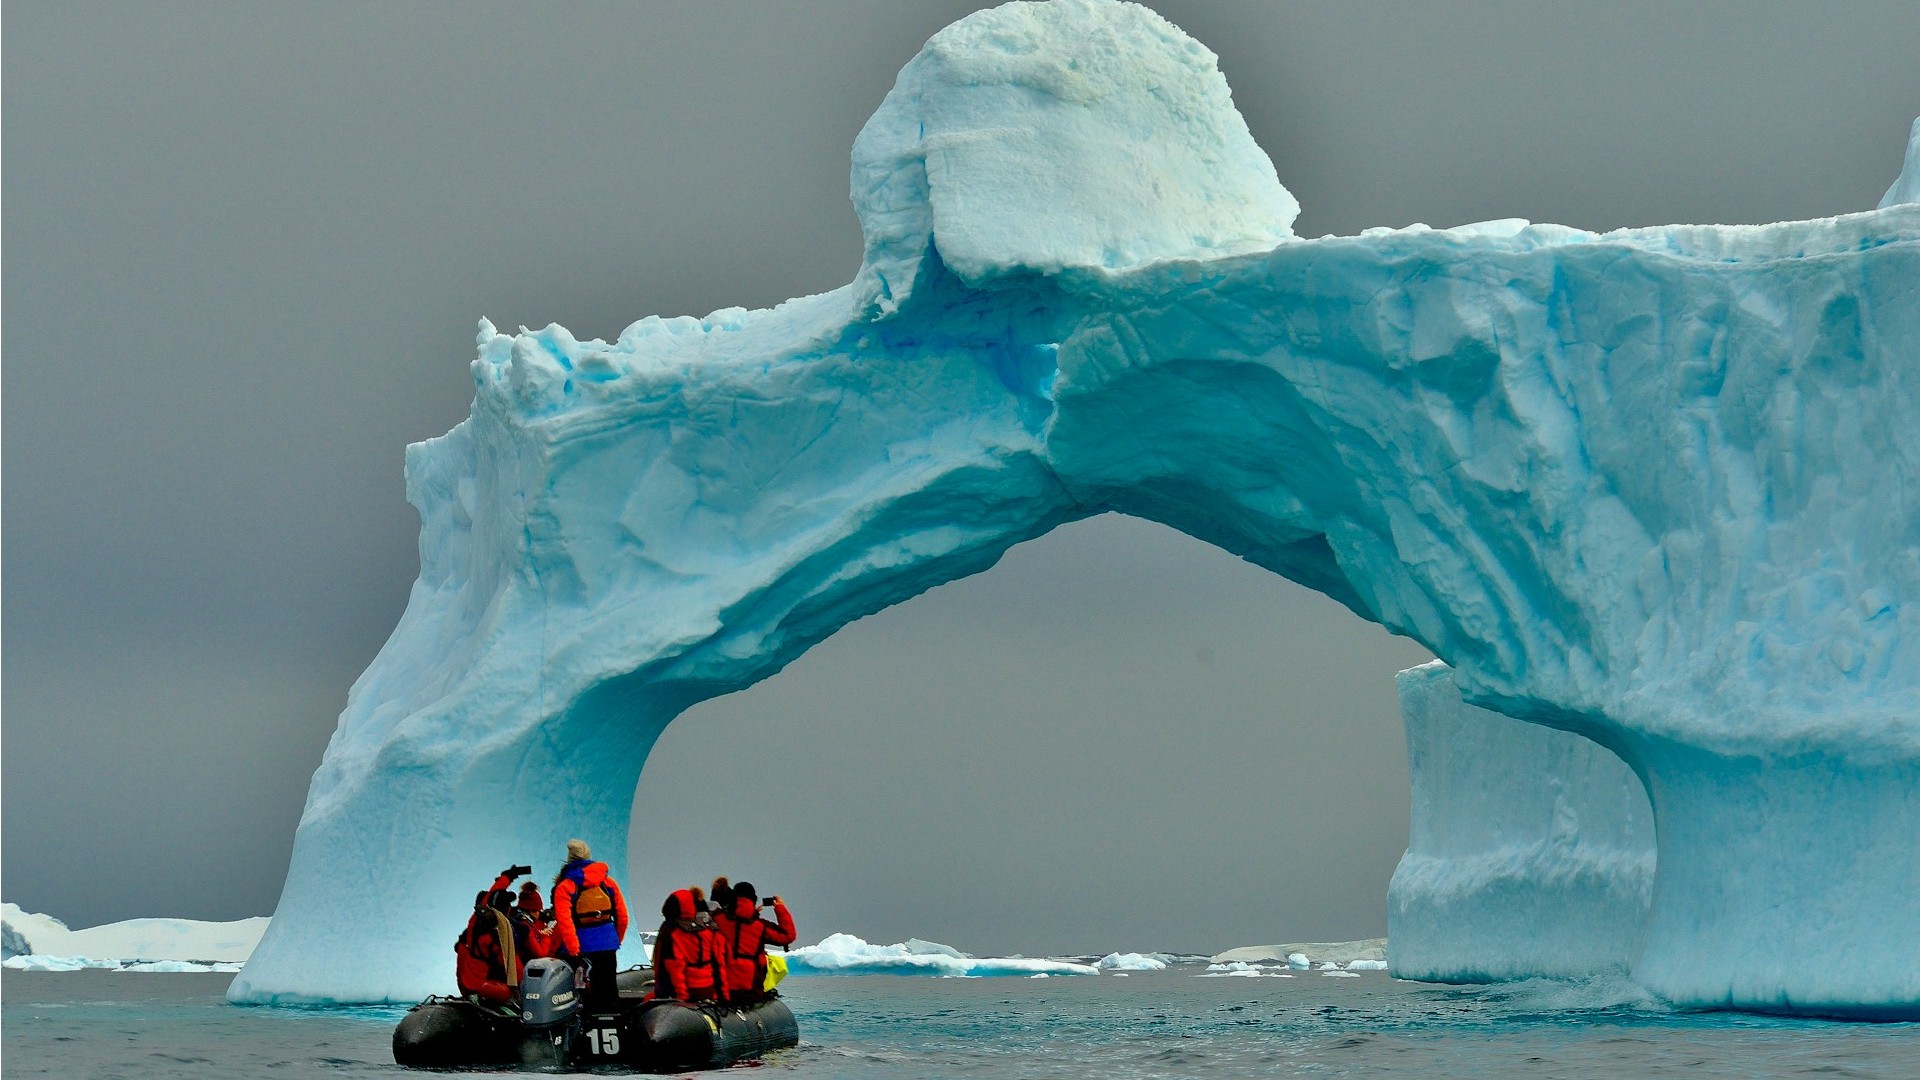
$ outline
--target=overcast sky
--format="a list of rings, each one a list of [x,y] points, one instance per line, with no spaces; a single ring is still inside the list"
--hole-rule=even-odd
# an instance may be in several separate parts
[[[118,4],[7,2],[4,41],[4,898],[82,925],[145,914],[231,919],[272,909],[306,788],[350,685],[399,618],[416,565],[417,519],[402,497],[402,451],[465,417],[475,319],[611,338],[637,317],[766,304],[843,285],[859,263],[859,231],[845,192],[851,139],[925,37],[978,4],[898,2]],[[757,805],[750,815],[688,815],[633,835],[631,891],[643,897],[726,871],[794,898],[806,939],[839,929],[890,942],[914,934],[978,950],[1190,949],[1383,933],[1385,885],[1406,838],[1406,762],[1390,675],[1425,654],[1317,596],[1159,526],[1104,517],[1015,549],[999,567],[854,625],[758,688],[697,707],[667,730],[640,783],[644,803]],[[1303,207],[1301,234],[1521,216],[1585,227],[1794,219],[1871,208],[1894,177],[1920,97],[1920,4],[1226,3],[1155,5],[1216,52],[1254,133]]]

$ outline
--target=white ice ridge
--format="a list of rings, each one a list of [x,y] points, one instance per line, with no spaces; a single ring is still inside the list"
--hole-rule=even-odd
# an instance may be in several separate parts
[[[28,912],[11,903],[0,905],[0,937],[5,937],[6,967],[18,970],[74,970],[91,967],[131,970],[233,970],[252,953],[270,921],[263,917],[224,922],[163,918],[137,918],[74,931],[52,916]]]
[[[1662,855],[1637,978],[1679,1003],[1920,1015],[1920,969],[1896,962],[1882,942],[1920,937],[1920,565],[1920,205],[1759,227],[1679,226],[1601,234],[1514,221],[1289,240],[1295,206],[1235,113],[1212,55],[1148,10],[1109,0],[1060,0],[981,11],[942,31],[907,69],[855,146],[853,194],[868,252],[853,285],[768,310],[634,323],[614,343],[577,341],[563,329],[481,335],[471,418],[407,454],[407,492],[422,516],[420,576],[396,632],[356,686],[311,788],[276,920],[231,992],[237,1000],[408,1000],[448,988],[447,944],[476,890],[503,864],[554,857],[570,835],[619,853],[640,768],[663,725],[694,702],[754,684],[852,620],[992,564],[1007,548],[1067,521],[1114,510],[1167,523],[1328,594],[1444,658],[1473,703],[1587,735],[1618,753],[1651,787]]]
[[[1627,973],[1637,956],[1650,905],[1656,862],[1653,816],[1642,783],[1616,755],[1581,736],[1513,719],[1463,702],[1446,665],[1438,661],[1400,673],[1397,680],[1406,732],[1412,788],[1411,842],[1391,881],[1388,908],[1391,971],[1400,978],[1460,982]]]
[[[1070,961],[1016,957],[992,958],[974,957],[947,946],[918,940],[892,945],[873,945],[854,935],[836,932],[814,945],[791,948],[786,955],[790,972],[795,975],[846,975],[895,974],[967,977],[1098,974],[1100,967]]]
[[[1355,962],[1384,963],[1387,956],[1388,939],[1377,938],[1340,942],[1307,942],[1237,947],[1214,955],[1209,959],[1216,964],[1250,963],[1254,964],[1293,963],[1303,970],[1315,964],[1331,963],[1337,965],[1349,966]]]

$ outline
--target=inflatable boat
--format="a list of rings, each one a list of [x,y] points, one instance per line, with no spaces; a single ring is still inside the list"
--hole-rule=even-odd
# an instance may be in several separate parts
[[[798,1044],[798,1029],[793,1012],[776,996],[746,1007],[642,999],[652,988],[651,972],[636,969],[620,973],[620,1007],[614,1014],[586,1014],[577,995],[573,968],[558,959],[537,959],[526,963],[519,1010],[480,1004],[465,998],[430,998],[411,1009],[393,1032],[393,1052],[398,1065],[419,1068],[528,1067],[549,1070],[620,1066],[637,1071],[661,1073],[720,1067]]]

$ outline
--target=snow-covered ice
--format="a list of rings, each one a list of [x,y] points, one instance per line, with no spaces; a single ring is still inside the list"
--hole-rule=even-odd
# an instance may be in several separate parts
[[[0,916],[11,940],[27,946],[31,954],[8,956],[6,966],[16,970],[75,970],[88,967],[164,970],[150,967],[134,967],[142,962],[194,964],[179,970],[221,970],[213,965],[244,963],[256,946],[270,921],[265,917],[223,922],[162,918],[138,918],[74,931],[52,916],[25,911],[11,903],[0,904]]]
[[[64,972],[94,969],[115,969],[123,966],[121,961],[109,959],[98,959],[75,956],[61,956],[34,954],[22,954],[9,957],[4,961],[4,967],[10,970],[24,971]]]
[[[1098,967],[1057,960],[1022,958],[975,958],[947,946],[917,940],[893,945],[875,945],[851,934],[835,933],[814,945],[791,948],[786,955],[791,975],[840,975],[907,974],[955,977],[1074,975],[1098,974]]]
[[[1160,956],[1137,953],[1128,953],[1112,952],[1100,958],[1095,966],[1104,971],[1131,971],[1164,970],[1168,965],[1168,961]]]
[[[1650,789],[1661,856],[1634,978],[1679,1003],[1920,1016],[1920,971],[1883,943],[1920,938],[1920,553],[1920,204],[1761,226],[1674,226],[1601,233],[1515,220],[1299,240],[1290,232],[1297,206],[1240,120],[1210,52],[1143,8],[1100,0],[1057,0],[980,11],[939,33],[907,68],[854,146],[852,195],[867,247],[852,285],[772,309],[635,322],[615,342],[579,341],[562,328],[480,336],[470,419],[407,453],[407,496],[421,513],[420,575],[395,634],[357,684],[311,787],[277,917],[231,991],[236,1000],[411,1000],[448,987],[445,942],[492,871],[584,836],[602,852],[622,850],[640,767],[662,727],[691,703],[762,680],[849,621],[992,564],[1009,546],[1091,513],[1118,511],[1161,521],[1321,591],[1442,657],[1469,703],[1583,735],[1617,753]],[[367,922],[365,910],[407,910],[410,918]]]
[[[1653,814],[1641,781],[1615,754],[1581,736],[1521,721],[1463,703],[1448,667],[1438,661],[1399,673],[1397,684],[1405,727],[1412,784],[1410,841],[1388,889],[1389,957],[1397,977],[1446,981],[1488,981],[1536,976],[1573,977],[1628,970],[1638,955],[1652,899],[1656,859]]]
[[[1304,969],[1319,961],[1344,965],[1356,960],[1384,960],[1387,955],[1387,939],[1376,938],[1341,942],[1299,942],[1274,945],[1245,946],[1227,950],[1210,957],[1214,963],[1246,962],[1257,963],[1284,963],[1295,964]]]
[[[1204,978],[1291,978],[1296,977],[1284,969],[1276,969],[1262,965],[1236,961],[1222,964],[1209,964],[1207,968],[1196,977]]]

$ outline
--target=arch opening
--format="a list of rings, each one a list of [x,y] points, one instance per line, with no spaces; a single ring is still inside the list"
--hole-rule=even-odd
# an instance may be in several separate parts
[[[1423,650],[1244,560],[1140,518],[1106,515],[1069,524],[1012,549],[995,567],[849,625],[762,684],[693,707],[661,737],[635,798],[629,875],[657,891],[724,872],[815,899],[806,936],[844,929],[879,942],[934,937],[970,951],[1075,954],[1145,949],[1209,952],[1289,933],[1291,941],[1381,936],[1386,881],[1406,844],[1405,761],[1390,673],[1426,658]],[[752,799],[649,835],[650,814],[709,800],[731,782]],[[809,763],[804,773],[782,768],[790,757]]]

